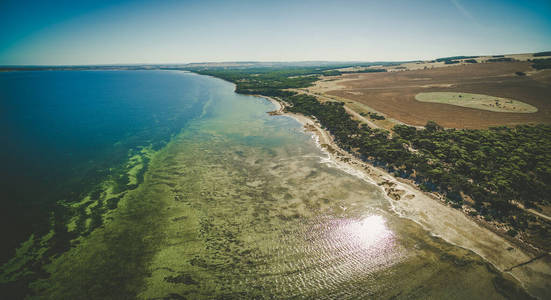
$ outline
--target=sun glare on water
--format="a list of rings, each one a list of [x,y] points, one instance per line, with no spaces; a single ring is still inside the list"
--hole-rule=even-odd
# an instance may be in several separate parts
[[[351,242],[362,248],[370,248],[374,246],[384,246],[388,240],[392,239],[392,232],[388,229],[382,216],[376,215],[372,215],[357,221],[350,222],[343,227],[343,233],[347,235]]]
[[[356,218],[335,218],[322,223],[310,233],[314,234],[308,239],[317,244],[314,248],[318,253],[319,260],[324,261],[331,261],[331,266],[340,270],[338,278],[334,276],[331,280],[345,280],[361,274],[369,274],[389,267],[402,260],[405,254],[394,232],[387,226],[385,217],[374,214]]]

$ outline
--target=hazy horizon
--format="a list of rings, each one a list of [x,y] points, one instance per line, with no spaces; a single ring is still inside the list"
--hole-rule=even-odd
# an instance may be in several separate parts
[[[349,1],[345,3],[336,1],[226,1],[81,1],[79,3],[36,1],[24,5],[9,0],[0,3],[0,65],[80,65],[179,64],[209,62],[233,62],[248,61],[263,62],[318,61],[399,61],[420,60],[459,55],[489,55],[527,53],[551,50],[551,4],[547,1],[533,1],[521,4],[516,1],[471,1],[463,0],[403,2]]]
[[[278,61],[258,60],[251,60],[229,61],[224,60],[216,61],[201,61],[179,62],[167,62],[157,63],[153,62],[143,63],[138,62],[118,63],[102,63],[80,64],[0,64],[0,67],[82,67],[100,67],[104,66],[108,67],[141,66],[171,66],[197,64],[243,64],[247,63],[260,64],[268,64],[272,63],[277,64],[289,64],[298,63],[296,64],[310,63],[314,64],[319,63],[379,63],[377,62],[385,63],[408,62],[423,61],[427,61],[442,58],[460,56],[464,55],[443,55],[444,56],[440,56],[422,59],[400,60],[282,60]],[[482,56],[505,55],[527,54],[541,52],[539,51],[530,51],[532,52],[514,53],[495,53],[473,54],[465,55],[466,56]]]

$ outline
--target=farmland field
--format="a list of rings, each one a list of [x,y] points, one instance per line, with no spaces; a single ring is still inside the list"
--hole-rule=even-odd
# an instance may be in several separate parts
[[[389,117],[411,125],[424,125],[427,121],[432,120],[445,127],[456,128],[485,128],[490,126],[551,123],[551,102],[549,98],[551,94],[551,70],[534,72],[529,62],[501,62],[497,63],[485,63],[437,68],[433,69],[378,73],[347,74],[334,78],[329,78],[330,84],[319,83],[310,91],[363,104]],[[518,100],[538,110],[533,113],[499,112],[439,103],[420,102],[414,98],[418,93],[456,92],[487,95],[495,97]],[[515,72],[524,72],[529,76],[518,76]]]

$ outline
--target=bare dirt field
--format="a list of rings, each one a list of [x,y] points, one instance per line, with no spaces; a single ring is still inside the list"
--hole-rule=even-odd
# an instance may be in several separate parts
[[[483,128],[491,126],[546,123],[551,123],[551,70],[534,72],[529,62],[498,62],[494,63],[480,63],[421,70],[413,70],[396,72],[347,74],[334,78],[327,78],[308,90],[315,94],[324,94],[333,98],[351,100],[367,106],[393,119],[412,125],[424,125],[427,121],[432,120],[445,127],[466,128]],[[419,102],[414,98],[418,93],[455,92],[481,94],[521,101],[536,107],[539,111],[532,113],[496,112],[440,103]],[[525,72],[528,76],[519,76],[514,72]]]

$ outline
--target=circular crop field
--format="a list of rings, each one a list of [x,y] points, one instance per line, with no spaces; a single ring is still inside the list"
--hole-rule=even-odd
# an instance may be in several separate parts
[[[517,100],[506,98],[496,97],[482,94],[478,94],[455,92],[426,92],[418,93],[415,97],[416,101],[424,102],[448,104],[458,106],[497,112],[531,113],[538,112],[537,108],[529,104]]]

